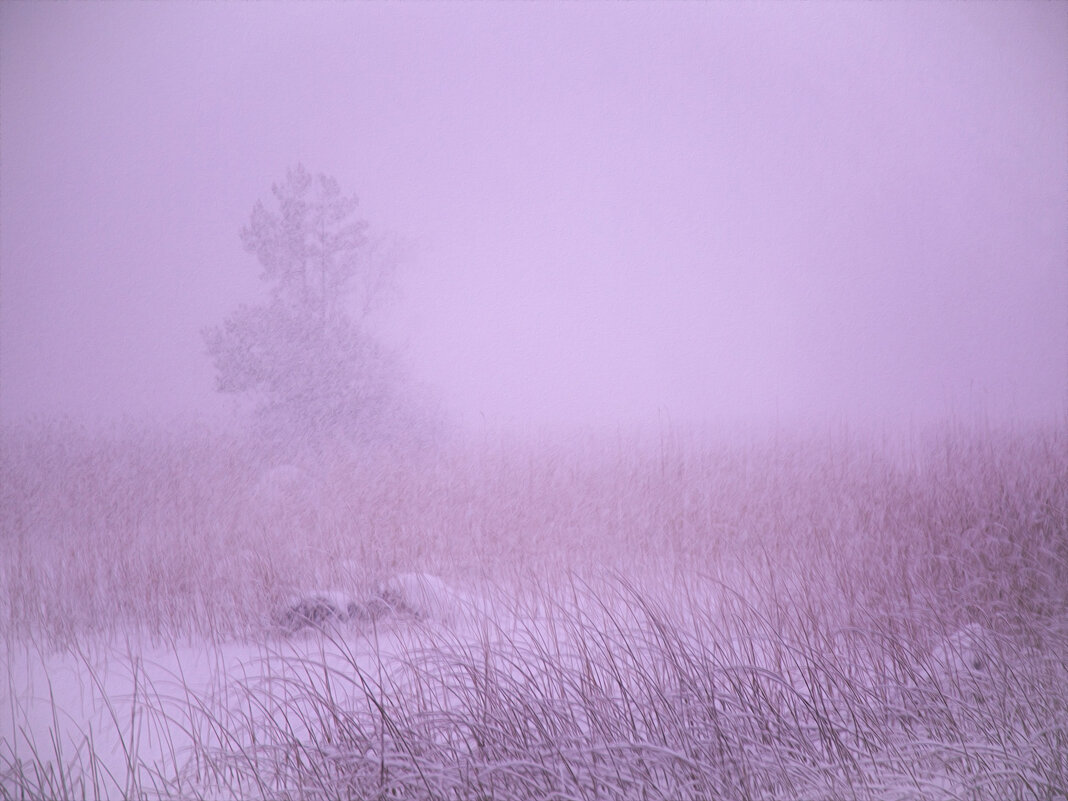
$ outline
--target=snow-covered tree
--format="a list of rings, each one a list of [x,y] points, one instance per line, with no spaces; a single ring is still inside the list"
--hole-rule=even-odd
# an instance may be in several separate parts
[[[209,354],[215,363],[217,390],[255,399],[257,421],[271,433],[302,437],[342,437],[353,442],[381,439],[411,405],[404,396],[398,359],[371,333],[369,316],[385,302],[394,288],[395,261],[382,253],[367,237],[367,223],[356,216],[357,198],[343,195],[336,180],[322,174],[312,175],[301,166],[289,171],[285,182],[272,188],[276,209],[257,203],[241,235],[246,250],[256,256],[268,295],[263,303],[240,306],[219,325],[203,331]]]

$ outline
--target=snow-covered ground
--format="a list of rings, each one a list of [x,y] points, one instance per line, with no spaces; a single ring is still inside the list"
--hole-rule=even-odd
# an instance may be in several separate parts
[[[471,595],[449,587],[438,577],[407,572],[391,579],[376,597],[384,606],[376,615],[353,613],[357,602],[336,591],[309,592],[279,612],[292,613],[294,608],[324,610],[329,603],[333,613],[265,632],[259,641],[212,642],[208,640],[162,643],[132,637],[118,643],[115,638],[49,653],[29,642],[5,642],[0,659],[7,672],[0,690],[2,765],[52,764],[59,774],[102,790],[101,798],[144,782],[136,773],[183,774],[195,743],[203,744],[211,735],[202,729],[213,715],[222,714],[235,694],[281,677],[290,666],[325,665],[352,675],[354,665],[371,677],[424,646],[428,637],[440,637],[448,631],[459,637],[470,631],[486,608]]]

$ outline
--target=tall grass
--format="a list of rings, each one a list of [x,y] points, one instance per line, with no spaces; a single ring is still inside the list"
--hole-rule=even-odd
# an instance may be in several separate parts
[[[574,579],[497,606],[466,630],[419,626],[401,638],[370,639],[363,650],[345,630],[325,631],[316,645],[265,644],[258,661],[211,692],[191,691],[177,676],[170,689],[157,682],[143,689],[137,714],[146,728],[185,735],[190,743],[156,762],[136,762],[134,727],[126,728],[128,765],[100,780],[91,749],[59,764],[62,754],[0,755],[0,777],[8,797],[324,798],[485,799],[1057,799],[1068,789],[1068,633],[1038,619],[1025,631],[988,631],[983,668],[939,660],[928,643],[946,640],[945,623],[924,614],[902,619],[853,611],[834,615],[796,597],[749,598],[712,583],[696,582],[674,597],[618,578],[593,584]]]
[[[531,799],[540,798],[784,799],[885,798],[1053,798],[1065,790],[1068,735],[1063,639],[1057,652],[1021,658],[1018,640],[998,640],[997,669],[977,676],[942,672],[912,638],[893,634],[883,625],[830,630],[802,609],[782,606],[781,599],[761,608],[744,604],[723,617],[703,607],[665,606],[625,587],[621,595],[603,587],[574,604],[551,604],[550,619],[512,631],[489,631],[476,641],[430,637],[391,674],[372,673],[355,658],[338,663],[304,658],[288,662],[246,692],[259,701],[212,713],[216,731],[225,731],[227,742],[197,744],[214,757],[190,787],[260,797],[355,797]]]
[[[517,570],[538,575],[597,570],[655,573],[752,571],[761,563],[792,581],[815,582],[851,603],[912,598],[926,605],[1015,616],[1052,615],[1068,603],[1068,441],[1063,431],[1016,434],[942,432],[898,459],[877,443],[840,437],[770,438],[736,441],[682,437],[462,444],[425,454],[304,455],[314,486],[295,508],[257,514],[254,488],[262,471],[280,458],[257,443],[201,429],[172,433],[136,428],[92,435],[69,426],[3,432],[0,475],[0,630],[64,644],[90,633],[140,629],[163,636],[238,636],[257,630],[278,600],[293,591],[350,578],[368,585],[396,571],[423,570],[457,580],[504,580]]]
[[[456,443],[428,453],[280,454],[236,436],[200,430],[171,433],[128,429],[95,436],[68,426],[4,431],[0,496],[0,626],[8,646],[27,641],[47,651],[115,636],[222,643],[233,638],[264,642],[264,663],[213,696],[177,680],[178,707],[147,673],[137,703],[159,732],[180,732],[192,750],[173,749],[167,765],[138,763],[132,727],[116,722],[130,756],[120,776],[107,776],[87,732],[81,753],[0,751],[0,783],[6,796],[337,798],[1059,798],[1068,792],[1068,439],[1063,431],[938,430],[909,446],[842,434],[721,439],[668,432],[658,436]],[[375,632],[327,631],[318,655],[264,637],[275,609],[292,592],[344,582],[369,588],[394,572],[415,570],[503,589],[489,612],[456,628],[417,628],[400,648],[374,649]],[[312,479],[300,498],[264,514],[255,487],[266,466],[296,460]],[[954,632],[970,625],[983,633],[984,665],[947,664],[944,654]]]

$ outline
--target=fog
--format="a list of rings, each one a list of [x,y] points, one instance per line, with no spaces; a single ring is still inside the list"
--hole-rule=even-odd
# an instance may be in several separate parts
[[[4,4],[0,19],[0,420],[67,415],[81,420],[187,416],[226,420],[233,401],[216,393],[201,331],[264,292],[238,234],[257,202],[298,163],[335,177],[375,230],[403,250],[399,300],[377,319],[381,336],[407,352],[414,373],[463,424],[524,427],[833,420],[896,425],[938,420],[1063,421],[1068,408],[1068,6],[1061,4],[300,4]]]

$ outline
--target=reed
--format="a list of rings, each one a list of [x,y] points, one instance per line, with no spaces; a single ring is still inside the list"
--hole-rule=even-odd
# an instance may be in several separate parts
[[[43,654],[70,653],[90,677],[97,666],[85,643],[125,641],[135,691],[114,706],[109,735],[123,745],[119,761],[100,756],[102,731],[66,726],[53,705],[55,737],[30,739],[15,690],[9,692],[11,734],[0,748],[0,797],[365,798],[1054,799],[1068,790],[1068,441],[1063,431],[937,431],[906,448],[851,435],[719,438],[668,432],[661,436],[455,443],[431,453],[296,459],[313,480],[298,507],[265,517],[248,500],[274,456],[255,443],[203,430],[171,434],[125,430],[105,436],[55,428],[4,432],[0,578],[0,622],[8,655],[29,644]],[[290,594],[343,583],[363,592],[405,571],[431,572],[488,598],[464,620],[346,623],[287,639],[271,630],[272,615]],[[222,652],[238,641],[259,654],[238,671],[220,668],[212,688],[146,664],[137,644],[191,642]]]

